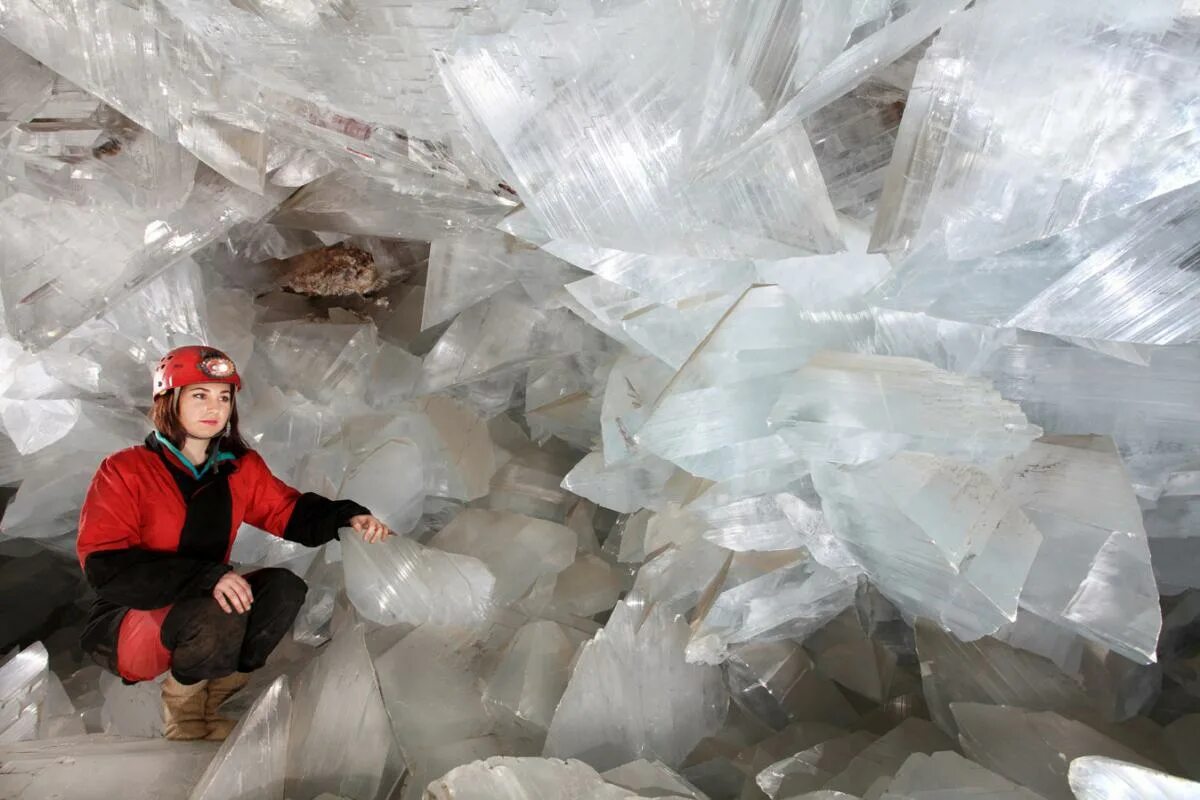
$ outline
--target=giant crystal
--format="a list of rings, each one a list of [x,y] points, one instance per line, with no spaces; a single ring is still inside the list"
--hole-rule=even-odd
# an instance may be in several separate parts
[[[0,328],[0,685],[3,795],[258,795],[295,798],[609,798],[877,800],[1058,796],[1183,791],[1200,714],[1196,512],[1200,393],[1195,270],[1195,0],[1088,0],[785,0],[352,3],[197,0],[0,0],[0,206],[39,212],[7,216]],[[352,531],[316,550],[242,526],[231,554],[238,571],[281,566],[305,577],[309,593],[290,634],[227,710],[243,720],[225,746],[113,741],[108,734],[162,735],[158,683],[127,684],[80,659],[88,593],[74,550],[82,493],[100,457],[145,438],[149,369],[168,348],[204,341],[230,352],[243,376],[237,405],[245,439],[290,486],[364,504],[401,535],[370,546]]]
[[[908,615],[930,617],[969,640],[990,633],[1015,618],[1020,592],[1041,544],[1042,535],[988,474],[976,468],[923,453],[902,453],[887,460],[857,468],[824,466],[814,470],[814,479],[834,531],[885,594]]]
[[[217,238],[238,222],[259,219],[275,202],[238,189],[210,172],[200,176],[186,203],[174,213],[162,215],[127,209],[82,209],[60,202],[39,201],[22,193],[2,201],[4,210],[0,237],[5,243],[3,293],[7,326],[17,337],[38,348],[50,344],[175,261]]]
[[[504,159],[502,169],[550,235],[639,252],[673,255],[781,257],[809,252],[827,252],[838,247],[835,218],[803,126],[793,125],[762,148],[709,174],[696,176],[682,133],[693,129],[702,119],[706,93],[688,67],[697,64],[732,73],[728,65],[712,60],[713,29],[702,13],[667,2],[606,9],[589,20],[582,13],[573,25],[594,25],[594,35],[563,39],[560,58],[545,59],[537,29],[549,23],[530,11],[509,31],[465,39],[449,65],[448,79],[484,149]],[[736,103],[752,99],[752,89],[730,80]],[[640,55],[630,60],[608,58],[613,49]],[[673,29],[689,34],[663,39],[655,31]]]
[[[545,749],[545,756],[581,758],[594,766],[606,769],[637,758],[654,757],[670,766],[679,764],[700,738],[718,727],[725,713],[726,701],[716,668],[687,664],[683,659],[688,627],[660,606],[646,606],[636,597],[619,602],[604,630],[584,646],[549,729]],[[603,687],[622,686],[618,692],[610,693]]]
[[[872,246],[891,251],[903,251],[940,239],[956,258],[990,254],[1043,238],[1195,182],[1200,176],[1190,152],[1197,133],[1189,102],[1179,91],[1200,66],[1193,17],[1170,18],[1171,3],[1149,3],[1145,7],[1069,2],[1047,6],[1031,2],[1010,8],[1001,3],[983,3],[951,20],[921,62],[911,96],[919,101],[906,111],[887,181]],[[1080,125],[1076,110],[1099,102],[1108,110]],[[1037,91],[1047,73],[1063,77],[1053,93]],[[1160,80],[1166,69],[1177,78]]]

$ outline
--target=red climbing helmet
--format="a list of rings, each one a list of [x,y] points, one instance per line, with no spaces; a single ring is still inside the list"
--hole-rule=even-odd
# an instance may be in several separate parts
[[[157,397],[175,388],[198,383],[223,383],[232,385],[236,391],[241,389],[241,381],[233,361],[224,353],[214,348],[201,345],[193,345],[173,349],[162,358],[156,367],[154,375],[153,396]]]

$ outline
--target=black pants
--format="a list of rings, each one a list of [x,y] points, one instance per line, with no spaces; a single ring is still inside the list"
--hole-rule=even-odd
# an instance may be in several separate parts
[[[186,599],[175,603],[163,622],[161,637],[164,646],[172,651],[172,674],[180,683],[189,684],[238,672],[249,672],[262,667],[272,651],[290,629],[305,599],[307,586],[303,580],[290,571],[280,568],[266,568],[244,575],[253,592],[253,601],[249,613],[225,612],[213,596]]]

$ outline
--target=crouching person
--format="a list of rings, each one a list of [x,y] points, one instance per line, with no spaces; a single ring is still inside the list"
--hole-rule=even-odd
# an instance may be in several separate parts
[[[224,740],[235,723],[218,715],[219,705],[246,684],[249,673],[261,667],[291,627],[308,589],[303,580],[284,568],[267,568],[240,575],[227,563],[236,534],[243,521],[291,541],[315,548],[333,539],[341,527],[351,526],[369,542],[380,541],[391,532],[365,508],[350,500],[333,501],[313,493],[301,493],[273,476],[263,460],[239,435],[236,396],[242,382],[230,358],[210,347],[192,346],[175,349],[159,362],[154,377],[152,416],[155,428],[143,444],[117,452],[103,460],[88,490],[80,517],[77,553],[85,575],[97,596],[81,639],[85,651],[129,684],[168,674],[161,686],[166,738]]]

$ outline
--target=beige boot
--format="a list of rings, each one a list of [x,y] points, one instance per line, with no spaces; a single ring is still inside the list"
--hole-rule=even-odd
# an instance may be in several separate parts
[[[184,685],[180,683],[169,673],[161,688],[164,719],[164,737],[171,740],[190,740],[203,739],[208,732],[205,716],[205,706],[207,699],[207,681]]]
[[[207,732],[204,738],[214,741],[223,741],[236,725],[236,720],[231,720],[220,716],[218,712],[221,705],[230,697],[245,686],[249,680],[249,674],[236,672],[226,676],[209,680],[207,700],[204,709],[204,716],[207,727]]]

